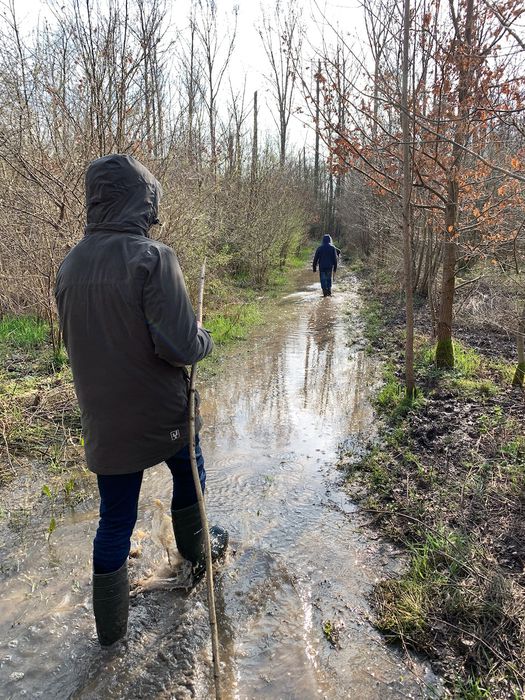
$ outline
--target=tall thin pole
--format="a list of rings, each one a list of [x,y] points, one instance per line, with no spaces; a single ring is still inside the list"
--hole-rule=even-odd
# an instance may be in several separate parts
[[[213,577],[211,545],[208,523],[205,507],[203,493],[198,471],[195,447],[195,426],[196,422],[195,407],[196,379],[197,365],[193,364],[191,369],[190,380],[189,413],[189,438],[191,447],[190,452],[191,467],[197,496],[203,533],[208,601],[209,617],[212,646],[214,683],[216,700],[222,700],[220,680],[220,664],[218,632],[215,603]],[[201,270],[197,311],[197,320],[201,323],[202,317],[206,261],[204,260]]]

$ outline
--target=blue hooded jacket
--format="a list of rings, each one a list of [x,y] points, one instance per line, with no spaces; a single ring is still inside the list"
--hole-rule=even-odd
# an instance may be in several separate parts
[[[313,261],[313,271],[316,272],[318,265],[320,270],[330,270],[337,271],[337,251],[335,247],[332,243],[331,235],[324,235],[322,244],[317,249]]]

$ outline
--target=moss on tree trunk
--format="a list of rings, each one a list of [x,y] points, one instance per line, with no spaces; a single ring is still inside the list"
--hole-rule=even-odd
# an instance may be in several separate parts
[[[453,344],[451,338],[439,339],[436,348],[436,366],[443,369],[450,369],[454,368],[454,353]]]
[[[518,363],[515,372],[512,383],[512,386],[516,386],[523,387],[524,383],[525,375],[525,363]]]
[[[519,322],[517,333],[517,346],[518,362],[513,379],[512,385],[515,386],[523,387],[525,376],[525,307],[524,305]]]

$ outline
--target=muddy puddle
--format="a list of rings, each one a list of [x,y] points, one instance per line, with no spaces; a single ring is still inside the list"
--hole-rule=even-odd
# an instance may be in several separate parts
[[[424,662],[406,658],[386,645],[368,621],[367,595],[375,581],[400,565],[399,555],[372,532],[347,499],[334,466],[341,443],[358,451],[371,433],[373,417],[368,398],[377,373],[364,351],[356,316],[359,301],[351,275],[339,282],[332,298],[323,299],[311,273],[299,275],[297,292],[284,296],[277,306],[275,317],[227,356],[214,380],[201,387],[205,427],[201,433],[208,475],[207,506],[210,520],[229,528],[233,549],[216,573],[217,602],[222,650],[224,697],[235,699],[373,699],[434,697],[432,676]],[[42,524],[30,519],[24,527],[1,535],[9,538],[8,553],[1,564],[2,594],[0,601],[0,697],[5,698],[198,698],[211,698],[211,655],[204,583],[191,591],[169,590],[162,553],[150,538],[154,499],[159,498],[168,506],[170,497],[167,467],[159,466],[146,472],[134,545],[140,555],[130,562],[130,578],[143,586],[132,599],[128,640],[113,650],[101,650],[96,642],[90,603],[90,551],[97,520],[95,499],[90,499],[61,521],[47,544]]]

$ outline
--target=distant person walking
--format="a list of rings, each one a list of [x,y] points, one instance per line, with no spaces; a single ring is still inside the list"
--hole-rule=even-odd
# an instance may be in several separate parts
[[[338,249],[333,245],[331,235],[325,234],[322,243],[316,250],[313,261],[313,273],[317,271],[319,265],[320,282],[324,297],[331,296],[332,280],[332,275],[337,271],[338,257]]]

